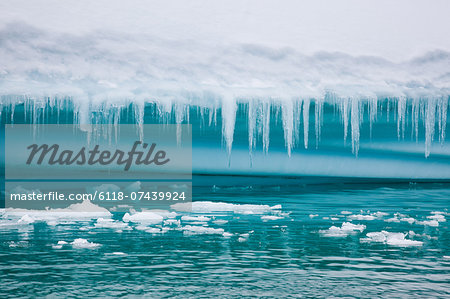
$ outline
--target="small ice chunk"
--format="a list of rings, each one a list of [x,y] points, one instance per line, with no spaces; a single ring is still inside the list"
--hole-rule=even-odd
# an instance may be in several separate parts
[[[109,228],[122,229],[128,227],[128,224],[123,222],[117,221],[112,220],[114,219],[110,219],[98,218],[97,221],[94,226],[97,228]]]
[[[349,211],[348,211],[341,211],[341,214],[344,215],[349,215],[353,213]]]
[[[224,232],[222,235],[223,237],[228,238],[232,236],[233,236],[233,234],[228,232]]]
[[[29,224],[34,223],[35,220],[27,214],[25,215],[23,215],[18,221],[19,224]]]
[[[372,215],[363,215],[359,214],[357,215],[351,215],[347,217],[347,219],[352,220],[357,220],[370,221],[376,219],[376,217]]]
[[[81,238],[77,238],[79,239],[76,239],[71,243],[74,249],[75,248],[80,249],[84,248],[89,249],[93,249],[98,247],[102,245],[101,244],[90,242],[85,239]]]
[[[58,222],[54,220],[48,220],[47,223],[48,226],[54,226],[58,225]]]
[[[178,203],[171,206],[172,210],[199,213],[224,212],[232,212],[236,214],[262,214],[271,212],[274,210],[278,210],[282,208],[281,205],[270,206],[266,205],[240,204],[235,204],[222,202],[200,201],[189,203]]]
[[[437,227],[439,226],[439,222],[436,220],[427,220],[423,221],[418,221],[417,223],[421,225],[429,226],[433,227]]]
[[[390,218],[383,221],[388,222],[390,222],[399,223],[400,221],[401,220],[396,217],[392,217],[394,218]]]
[[[310,218],[312,219],[319,216],[318,214],[310,214],[309,217]]]
[[[228,223],[228,220],[221,219],[217,219],[213,221],[213,223],[219,225],[223,225]]]
[[[377,212],[370,214],[378,218],[381,218],[385,216],[388,216],[389,214],[385,212],[377,211]]]
[[[273,215],[263,215],[265,216],[261,216],[261,219],[264,221],[275,220],[284,219],[284,217],[277,216]]]
[[[427,216],[428,219],[435,220],[439,222],[446,222],[446,219],[444,215],[439,213],[436,213],[435,211],[434,215],[430,216]]]
[[[400,218],[400,221],[405,222],[409,222],[407,223],[412,224],[417,220],[411,217],[402,217],[404,218]]]
[[[152,212],[139,212],[132,215],[131,216],[128,212],[124,215],[122,220],[125,222],[134,222],[150,224],[155,224],[160,223],[162,222],[164,217],[156,213]]]
[[[112,255],[127,255],[125,253],[121,252],[112,252]]]
[[[238,240],[238,242],[246,242],[248,239],[247,238],[239,237]]]
[[[58,241],[58,243],[56,244],[61,245],[65,245],[69,243],[65,241],[60,240],[62,241]]]
[[[182,216],[181,219],[183,221],[194,221],[207,222],[211,220],[211,218],[204,216]]]
[[[179,226],[180,224],[180,220],[172,219],[166,219],[168,220],[164,220],[164,225],[172,225],[176,226],[174,225]]]
[[[321,230],[318,232],[327,237],[345,237],[352,233],[357,232],[357,231],[362,232],[365,230],[366,226],[364,225],[357,224],[353,224],[348,222],[343,222],[345,223],[342,223],[341,227],[331,226],[329,229],[325,230]]]
[[[406,234],[402,233],[398,233],[388,232],[384,230],[380,232],[371,232],[366,234],[366,238],[359,240],[362,242],[371,242],[382,243],[393,246],[405,247],[412,246],[422,246],[424,242],[406,239]]]

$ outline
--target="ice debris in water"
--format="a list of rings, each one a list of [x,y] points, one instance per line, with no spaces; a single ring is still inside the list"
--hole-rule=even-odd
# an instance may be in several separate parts
[[[325,230],[320,230],[319,233],[320,233],[324,236],[329,237],[344,237],[349,236],[347,235],[360,231],[358,232],[362,232],[366,229],[365,225],[358,224],[354,224],[347,222],[343,222],[345,223],[342,223],[341,227],[331,226],[329,229]]]
[[[98,218],[94,226],[97,228],[106,228],[123,229],[128,227],[128,224],[123,222],[117,221],[112,220],[114,219],[110,219]]]
[[[27,214],[23,216],[18,220],[19,225],[20,224],[29,224],[34,223],[35,219],[31,217]]]
[[[264,221],[275,220],[284,219],[284,217],[277,216],[273,215],[264,215],[260,217],[262,218],[261,219]]]
[[[90,242],[87,240],[82,238],[78,238],[71,242],[71,244],[73,248],[82,249],[82,248],[93,249],[98,247],[102,245],[101,244]]]
[[[438,227],[439,226],[439,222],[436,220],[426,220],[424,221],[417,221],[417,224],[428,226],[434,227]]]
[[[211,218],[204,216],[182,216],[181,219],[183,221],[192,221],[207,222],[211,220]]]
[[[384,230],[380,232],[371,232],[366,234],[366,238],[363,238],[359,241],[364,243],[364,242],[368,243],[372,242],[377,243],[381,243],[393,246],[405,247],[410,246],[422,246],[424,242],[414,240],[406,239],[406,234],[402,233],[398,233],[388,232]]]
[[[446,218],[445,217],[444,212],[430,212],[434,215],[428,216],[426,217],[429,219],[434,220],[438,222],[446,222]]]
[[[40,220],[44,220],[55,221],[58,219],[71,219],[75,220],[82,219],[80,220],[92,219],[100,217],[111,217],[112,214],[106,209],[102,207],[98,206],[94,204],[88,200],[83,201],[83,202],[70,205],[66,208],[62,208],[43,210],[16,209],[12,208],[6,208],[3,217],[8,218],[21,216],[23,219],[23,221],[30,221],[30,218],[34,219],[34,221]]]
[[[124,215],[122,220],[125,222],[134,222],[150,224],[155,224],[160,223],[163,221],[164,217],[154,212],[138,212],[131,215],[128,212]]]
[[[178,203],[170,206],[173,210],[180,211],[198,213],[226,212],[232,212],[238,214],[263,214],[271,212],[275,210],[281,210],[281,205],[270,206],[266,205],[240,204],[234,204],[221,202],[199,201],[190,203]]]

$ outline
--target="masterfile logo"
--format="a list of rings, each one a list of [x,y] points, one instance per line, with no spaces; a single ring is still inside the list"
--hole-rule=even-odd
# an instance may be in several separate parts
[[[169,205],[177,203],[190,203],[192,196],[192,138],[190,125],[14,125],[5,125],[5,207],[18,208],[55,210],[66,207],[71,204],[91,201],[100,206],[113,209],[124,208],[165,208]]]
[[[92,125],[88,126],[72,125],[6,125],[5,130],[5,179],[104,179],[105,175],[109,179],[145,179],[191,179],[192,167],[192,138],[190,125],[119,125],[115,127],[111,125]]]

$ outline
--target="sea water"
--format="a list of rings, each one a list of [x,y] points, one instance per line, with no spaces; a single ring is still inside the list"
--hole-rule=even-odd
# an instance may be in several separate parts
[[[24,296],[109,296],[188,297],[211,296],[230,297],[245,296],[286,297],[339,297],[443,297],[450,296],[449,288],[450,254],[449,206],[450,188],[445,184],[385,184],[349,183],[288,185],[279,181],[271,185],[267,183],[250,185],[240,184],[194,188],[194,201],[191,212],[185,212],[182,206],[175,206],[167,211],[157,211],[151,216],[130,218],[121,213],[103,214],[86,217],[15,213],[3,210],[0,222],[0,278],[3,283],[0,293],[2,298]]]

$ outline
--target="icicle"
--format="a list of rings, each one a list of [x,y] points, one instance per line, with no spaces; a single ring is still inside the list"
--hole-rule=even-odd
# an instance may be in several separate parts
[[[316,144],[316,148],[317,150],[318,146],[321,136],[322,116],[323,110],[322,112],[323,105],[323,101],[320,99],[316,99],[315,104],[315,130]]]
[[[398,107],[397,112],[398,113],[397,120],[397,135],[399,141],[401,135],[403,140],[404,139],[405,127],[406,121],[405,117],[406,111],[406,99],[404,98],[400,98],[399,100],[398,98],[397,109]]]
[[[14,119],[15,107],[15,103],[11,103],[11,124],[14,124]]]
[[[373,125],[376,120],[377,116],[378,108],[378,103],[377,98],[373,98],[375,99],[371,99],[369,103],[369,121],[370,135],[370,139],[372,139],[372,137]]]
[[[436,104],[436,100],[434,99],[429,99],[427,102],[426,108],[425,127],[425,157],[428,157],[430,155],[431,147],[432,142],[434,138],[435,128]]]
[[[444,97],[439,100],[438,105],[438,110],[437,108],[438,114],[439,134],[439,140],[441,144],[443,144],[445,139],[445,134],[447,118],[447,114],[448,100]]]
[[[301,100],[297,100],[293,103],[294,105],[293,118],[293,130],[294,146],[298,146],[300,142],[300,126],[301,118],[302,102]]]
[[[344,127],[344,144],[345,144],[347,139],[348,133],[349,112],[349,107],[350,101],[347,97],[346,99],[342,99],[341,105],[342,115],[342,119]]]
[[[360,129],[360,111],[359,102],[358,100],[353,98],[351,101],[351,115],[352,145],[352,153],[358,156],[359,149]]]
[[[255,105],[253,100],[250,100],[248,104],[248,137],[249,147],[250,165],[252,165],[253,161],[253,157],[252,153],[255,146],[256,140],[256,116]]]
[[[304,138],[304,146],[306,150],[308,148],[309,134],[309,121],[310,99],[305,99],[303,102],[303,120]]]
[[[284,134],[285,145],[287,149],[289,158],[291,156],[291,152],[293,141],[293,104],[291,100],[287,100],[283,102],[282,107],[282,118]]]
[[[222,100],[222,130],[226,145],[227,154],[228,158],[228,163],[230,166],[231,160],[231,153],[235,124],[236,114],[237,108],[237,104],[235,100],[231,98],[227,97]]]
[[[270,122],[271,106],[269,102],[265,102],[262,107],[262,114],[261,112],[262,120],[262,124],[263,144],[263,149],[264,153],[268,153],[270,138],[269,139],[270,133]]]
[[[177,141],[177,145],[180,146],[181,144],[181,140],[182,128],[181,124],[183,121],[185,117],[186,108],[182,105],[177,103],[174,108],[175,116],[175,122],[177,126],[176,129]]]
[[[139,138],[139,139],[142,143],[144,136],[144,129],[143,131],[145,105],[144,102],[137,102],[139,103],[135,103],[134,108],[135,115],[135,119],[137,127]]]

